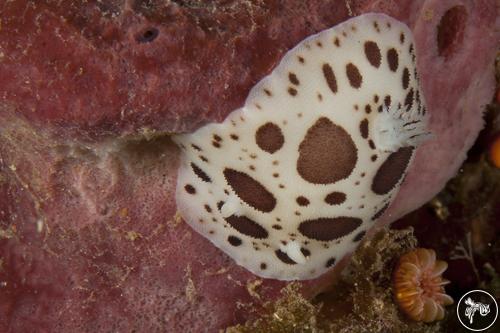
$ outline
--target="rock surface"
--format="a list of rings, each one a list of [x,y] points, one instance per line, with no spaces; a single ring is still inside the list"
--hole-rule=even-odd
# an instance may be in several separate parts
[[[482,125],[481,111],[494,92],[493,61],[499,38],[495,0],[462,0],[256,1],[141,1],[121,0],[61,2],[13,0],[0,5],[0,233],[0,331],[13,332],[190,331],[211,332],[254,316],[262,302],[276,297],[284,284],[276,281],[262,281],[233,262],[187,226],[176,214],[174,198],[178,153],[167,133],[190,131],[210,121],[220,121],[235,108],[241,106],[250,88],[271,70],[286,51],[307,36],[360,13],[375,11],[387,13],[407,23],[415,33],[419,69],[435,138],[421,148],[399,195],[381,223],[387,223],[422,204],[435,194],[456,171]],[[304,291],[311,295],[331,279],[327,276],[304,284]]]

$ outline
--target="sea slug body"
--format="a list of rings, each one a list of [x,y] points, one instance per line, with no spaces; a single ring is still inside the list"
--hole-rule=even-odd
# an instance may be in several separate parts
[[[381,217],[396,195],[419,144],[428,137],[425,100],[420,88],[416,64],[416,52],[411,31],[405,24],[383,14],[366,14],[351,19],[304,40],[286,54],[278,66],[251,90],[244,106],[234,111],[221,124],[211,123],[192,133],[177,135],[173,138],[182,150],[182,162],[179,171],[176,198],[179,211],[189,225],[234,259],[238,263],[259,276],[284,280],[311,279],[323,274],[344,256],[355,249],[369,228]]]

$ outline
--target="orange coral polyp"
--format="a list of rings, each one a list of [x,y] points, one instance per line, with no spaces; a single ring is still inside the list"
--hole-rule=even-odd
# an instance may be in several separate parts
[[[393,286],[396,302],[402,311],[410,318],[416,321],[430,322],[443,319],[445,313],[444,306],[449,305],[453,303],[453,299],[445,293],[444,285],[450,282],[442,278],[442,274],[447,268],[447,262],[436,260],[436,256],[434,251],[429,249],[418,248],[402,256],[394,272],[393,279]]]
[[[500,168],[500,135],[498,135],[494,141],[490,149],[490,159],[494,166],[498,168]]]

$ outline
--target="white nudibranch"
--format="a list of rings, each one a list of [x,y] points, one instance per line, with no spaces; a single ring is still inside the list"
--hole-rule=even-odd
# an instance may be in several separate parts
[[[411,31],[405,24],[383,14],[364,14],[309,37],[287,53],[276,68],[252,89],[243,107],[230,113],[223,123],[211,123],[192,133],[174,136],[174,141],[181,147],[182,159],[179,171],[176,198],[179,211],[187,223],[242,266],[259,276],[284,280],[311,279],[323,274],[345,255],[353,251],[366,233],[392,202],[413,159],[416,146],[429,136],[424,98],[419,87],[414,43]]]

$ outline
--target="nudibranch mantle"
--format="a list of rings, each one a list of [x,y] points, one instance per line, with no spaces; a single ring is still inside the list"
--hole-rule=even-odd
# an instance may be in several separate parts
[[[283,280],[310,279],[323,274],[344,256],[354,250],[367,231],[391,203],[414,156],[415,147],[427,136],[425,102],[419,86],[413,37],[407,25],[385,15],[372,13],[356,17],[307,38],[286,54],[276,68],[252,89],[243,107],[234,111],[221,123],[211,123],[192,133],[176,135],[173,140],[181,147],[182,159],[179,170],[176,197],[179,212],[188,224],[244,267],[258,276]]]

